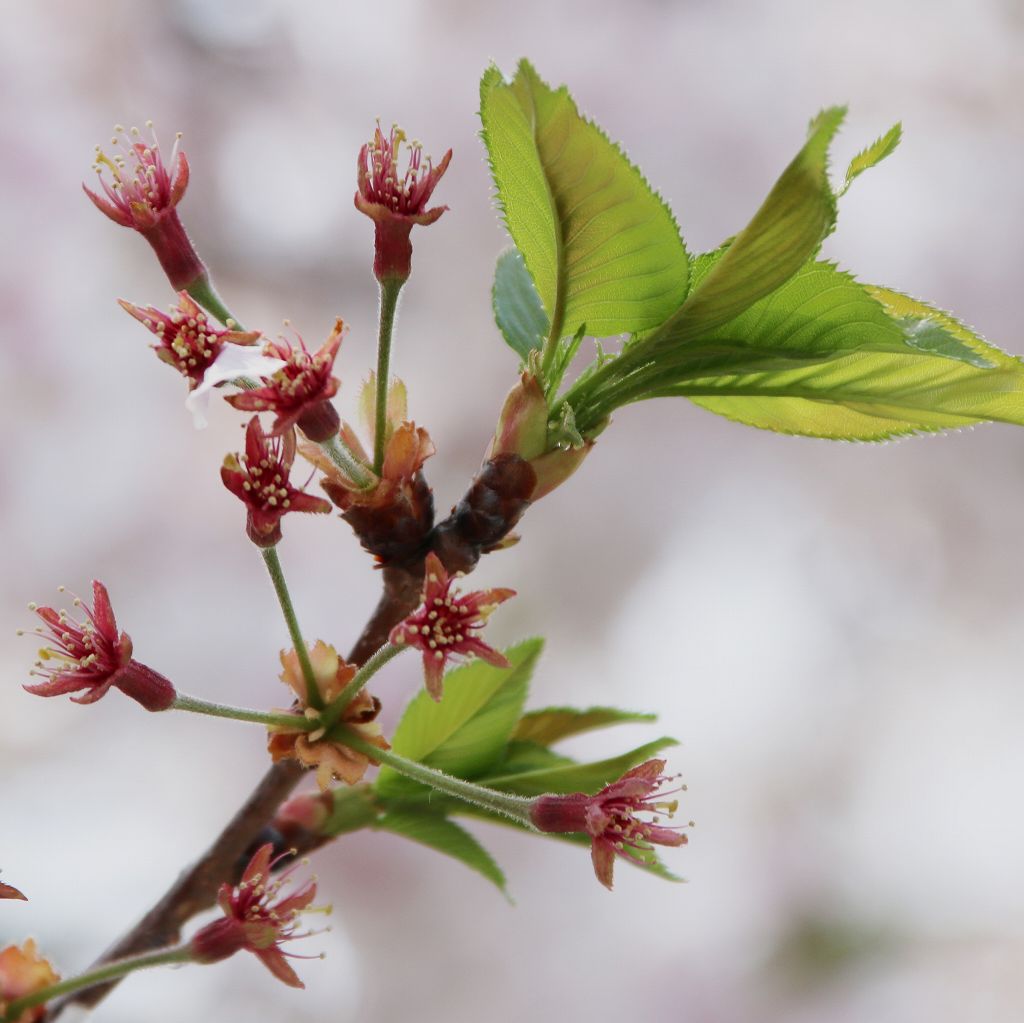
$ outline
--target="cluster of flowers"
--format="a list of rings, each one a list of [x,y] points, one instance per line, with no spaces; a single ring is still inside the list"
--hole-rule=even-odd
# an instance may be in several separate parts
[[[189,408],[202,426],[211,396],[228,383],[239,389],[225,398],[237,410],[253,414],[245,429],[245,451],[225,457],[221,481],[246,507],[246,534],[266,555],[281,540],[283,517],[291,512],[327,513],[333,505],[290,481],[297,452],[323,472],[323,489],[350,522],[396,505],[415,512],[423,503],[417,477],[434,448],[427,432],[407,419],[403,386],[391,386],[384,416],[379,406],[384,382],[369,380],[363,402],[368,433],[383,457],[371,462],[352,427],[341,423],[332,401],[340,385],[333,368],[346,330],[341,319],[315,353],[300,338],[261,342],[260,332],[244,330],[226,314],[176,212],[189,180],[189,164],[177,141],[166,163],[156,142],[118,128],[113,159],[97,148],[100,191],[84,190],[99,209],[116,223],[134,229],[150,243],[179,296],[169,312],[124,301],[120,305],[154,334],[156,355],[187,379]],[[364,689],[361,671],[321,640],[307,650],[300,637],[293,649],[281,652],[282,679],[295,699],[287,710],[248,717],[268,726],[268,750],[274,761],[290,757],[314,771],[322,791],[336,780],[353,785],[390,749],[377,721],[381,702]],[[119,630],[106,586],[94,580],[91,603],[73,596],[72,610],[31,604],[40,623],[31,633],[43,641],[28,692],[45,697],[74,694],[76,703],[93,703],[115,688],[150,710],[196,709],[197,701],[179,695],[171,681],[136,659],[129,634]],[[676,809],[665,791],[664,760],[650,760],[594,794],[549,795],[523,801],[521,822],[545,833],[580,833],[590,836],[595,874],[610,889],[616,855],[642,862],[653,845],[676,846],[687,840],[680,830],[660,823]],[[280,946],[298,937],[297,917],[310,909],[317,889],[312,880],[283,895],[294,866],[274,877],[274,870],[292,856],[265,844],[254,854],[237,885],[223,884],[218,900],[223,915],[169,955],[176,961],[217,962],[243,949],[255,953],[286,985],[302,986]],[[448,207],[426,207],[449,163],[450,150],[436,167],[413,142],[404,174],[397,165],[405,135],[395,127],[387,137],[379,127],[359,155],[356,206],[375,222],[375,273],[382,285],[404,282],[411,270],[411,227],[435,222]],[[426,689],[434,700],[442,699],[444,671],[452,659],[479,658],[503,668],[510,662],[480,637],[489,615],[515,592],[503,587],[461,594],[441,557],[430,551],[420,556],[424,574],[420,606],[390,630],[389,650],[415,648],[422,656]],[[547,407],[535,381],[525,378],[505,404],[491,456],[523,460],[542,494],[574,470],[582,454],[558,462],[523,439],[546,420]],[[0,1022],[31,1023],[45,1015],[45,1001],[77,986],[59,977],[31,940],[0,950]],[[299,820],[324,810],[316,796],[297,796],[281,812]],[[16,888],[0,884],[0,899],[24,899]]]

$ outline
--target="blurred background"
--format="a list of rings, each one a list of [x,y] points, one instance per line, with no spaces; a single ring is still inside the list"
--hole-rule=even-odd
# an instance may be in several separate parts
[[[427,466],[442,513],[461,493],[479,461],[517,364],[491,323],[492,264],[506,242],[494,216],[476,115],[478,77],[491,58],[507,71],[525,54],[620,142],[672,205],[693,253],[713,247],[744,224],[802,141],[806,120],[827,103],[851,104],[834,167],[901,118],[906,138],[896,155],[852,188],[826,252],[859,276],[936,302],[1019,354],[1024,156],[1024,6],[1018,0],[543,3],[143,0],[3,2],[0,46],[0,380],[0,527],[3,537],[0,658],[0,867],[32,900],[0,911],[2,941],[34,935],[67,975],[87,966],[203,848],[267,766],[259,729],[185,715],[149,716],[124,699],[86,708],[28,697],[19,687],[34,656],[25,604],[103,578],[138,654],[188,692],[223,702],[281,705],[276,656],[287,640],[264,569],[242,531],[243,509],[220,485],[219,462],[241,443],[240,417],[221,403],[208,430],[196,433],[183,407],[184,383],[151,355],[146,334],[113,300],[166,305],[173,296],[143,241],[100,217],[79,190],[113,124],[154,120],[167,143],[182,129],[193,175],[181,214],[229,304],[246,324],[274,334],[284,316],[317,345],[340,313],[352,326],[339,361],[347,417],[374,354],[375,319],[370,223],[352,208],[356,154],[375,122],[398,120],[433,153],[456,152],[437,198],[452,210],[415,240],[415,272],[403,298],[394,365],[440,452]],[[299,964],[308,992],[277,985],[255,959],[133,976],[94,1014],[98,1023],[216,1020],[463,1021],[678,1019],[695,1023],[1016,1022],[1024,1017],[1024,823],[1019,812],[1024,756],[1024,553],[1017,542],[1024,505],[1024,433],[1003,426],[874,446],[784,438],[729,424],[680,400],[622,410],[577,478],[528,513],[522,545],[484,560],[476,580],[521,591],[491,625],[497,641],[548,636],[530,703],[612,704],[661,713],[661,722],[582,737],[568,752],[608,755],[667,732],[684,741],[670,760],[691,788],[681,813],[698,821],[689,846],[666,857],[690,883],[673,887],[620,864],[614,896],[595,883],[585,852],[482,825],[470,825],[507,870],[516,907],[461,865],[387,834],[349,836],[315,858],[334,929],[306,944],[327,961]],[[306,633],[348,648],[376,597],[378,579],[341,521],[295,516],[280,549]],[[392,720],[420,680],[414,657],[393,663],[376,684]]]

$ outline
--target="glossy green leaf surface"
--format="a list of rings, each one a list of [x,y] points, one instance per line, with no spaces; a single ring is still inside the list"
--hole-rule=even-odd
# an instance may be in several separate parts
[[[626,711],[609,707],[593,707],[585,709],[566,707],[552,707],[529,712],[522,717],[514,732],[516,739],[547,745],[576,734],[621,723],[648,723],[656,720],[656,715]]]
[[[866,170],[870,169],[888,156],[895,150],[902,138],[902,125],[899,122],[854,157],[849,164],[841,194],[849,188],[853,180]]]
[[[521,714],[532,672],[543,646],[542,639],[530,639],[504,651],[511,664],[510,668],[497,668],[479,659],[450,672],[444,678],[444,694],[441,702],[434,702],[424,690],[411,700],[394,734],[392,745],[396,753],[460,777],[473,778],[500,760]],[[422,785],[405,778],[386,766],[381,769],[376,786],[381,795],[392,797],[411,795],[426,791]]]
[[[671,212],[625,155],[597,126],[581,115],[566,88],[550,89],[527,61],[521,61],[511,83],[493,66],[486,71],[481,82],[480,114],[499,207],[514,242],[534,282],[555,340],[575,333],[583,324],[591,336],[610,336],[653,329],[679,307],[688,292],[688,257]]]
[[[728,322],[788,280],[813,256],[825,236],[834,228],[837,203],[828,176],[828,148],[846,113],[842,106],[824,110],[810,125],[807,142],[783,173],[748,225],[736,236],[709,273],[693,289],[686,302],[659,333],[668,342],[677,343],[705,336],[709,330]]]
[[[713,376],[692,375],[653,393],[686,395],[704,408],[740,422],[773,431],[834,439],[877,440],[917,432],[932,432],[992,420],[1024,425],[1024,367],[1019,360],[994,347],[947,314],[891,290],[863,285],[828,264],[812,263],[776,292],[730,323],[708,335],[707,341],[722,343],[727,352],[714,354],[720,368]]]
[[[618,778],[628,770],[653,757],[663,749],[678,745],[677,740],[667,737],[662,737],[618,756],[591,763],[572,763],[515,771],[508,770],[508,765],[499,765],[494,774],[479,779],[481,784],[522,795],[533,796],[548,793],[562,794],[576,792],[592,794]]]
[[[389,831],[453,857],[491,881],[507,896],[505,875],[489,852],[467,831],[446,817],[434,813],[403,809],[389,811],[383,815],[375,825],[377,829]]]
[[[661,860],[655,848],[644,850],[637,850],[636,854],[642,862],[638,863],[623,857],[617,857],[615,870],[625,867],[630,867],[642,870],[664,880],[677,883],[684,883],[685,879],[670,871]],[[591,840],[588,835],[579,833],[569,833],[565,834],[547,833],[538,837],[579,847],[581,852],[581,869],[591,871],[590,859],[586,852],[590,848]],[[529,830],[524,826],[507,818],[468,804],[464,804],[456,810],[460,815],[473,817],[520,830]]]

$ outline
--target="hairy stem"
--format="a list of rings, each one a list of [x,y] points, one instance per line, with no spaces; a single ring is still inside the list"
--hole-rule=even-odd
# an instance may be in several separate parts
[[[312,730],[318,727],[316,721],[292,714],[265,712],[210,702],[179,693],[170,709],[187,711],[217,717],[266,725],[277,725],[293,729]]]
[[[187,290],[190,296],[223,324],[237,330],[245,330],[232,315],[215,289],[209,275],[205,274],[189,285]]]
[[[389,750],[382,750],[347,729],[340,729],[337,734],[341,742],[381,763],[385,764],[401,774],[445,794],[503,815],[532,828],[529,810],[532,800],[487,788],[447,774],[418,762],[412,761]]]
[[[386,278],[380,281],[380,299],[376,386],[374,453],[373,465],[375,473],[380,476],[383,467],[387,416],[387,403],[390,355],[395,314],[399,296],[404,280]]]
[[[374,479],[347,445],[346,446],[339,436],[335,435],[320,443],[323,450],[340,469],[360,488],[367,489],[373,485]]]
[[[274,586],[302,672],[306,687],[307,697],[306,704],[319,710],[323,708],[323,701],[315,677],[303,636],[301,632],[276,550],[276,546],[260,549]]]
[[[193,917],[214,903],[219,886],[226,881],[237,881],[254,841],[306,772],[295,760],[287,759],[274,764],[202,856],[180,875],[156,904],[99,959],[97,966],[144,951],[162,948],[179,940],[181,928]],[[383,569],[384,589],[378,604],[348,656],[349,662],[361,664],[386,642],[390,630],[417,607],[423,575],[409,573],[393,566]],[[117,977],[76,992],[50,1008],[49,1020],[54,1020],[71,1004],[96,1006],[117,984]]]
[[[190,946],[186,944],[108,963],[79,975],[59,982],[51,986],[14,1000],[8,1004],[2,1021],[18,1021],[24,1011],[43,1004],[55,998],[106,982],[116,980],[140,969],[187,962],[191,960],[193,954]]]

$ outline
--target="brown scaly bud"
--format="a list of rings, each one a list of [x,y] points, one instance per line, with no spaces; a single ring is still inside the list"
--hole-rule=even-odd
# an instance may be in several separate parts
[[[407,420],[405,386],[397,380],[389,390],[385,454],[380,477],[374,476],[371,486],[361,488],[333,463],[318,445],[299,444],[300,453],[324,472],[321,486],[354,530],[364,548],[375,557],[379,565],[403,564],[422,557],[433,523],[434,509],[432,492],[422,473],[422,465],[436,450],[426,430]],[[373,399],[375,381],[372,374],[361,394],[361,416],[369,433],[373,433]],[[363,463],[370,461],[353,428],[345,423],[341,432],[346,444]]]
[[[486,461],[467,492],[446,520],[439,524],[434,533],[434,549],[451,572],[471,570],[484,552],[500,547],[529,505],[537,483],[537,475],[528,461],[514,454],[500,454]]]
[[[451,571],[470,571],[482,553],[509,544],[511,532],[530,504],[549,493],[572,475],[592,448],[593,440],[580,441],[574,446],[561,447],[549,428],[550,409],[537,375],[528,369],[506,398],[485,462],[468,491],[449,516],[435,531],[434,548]]]

